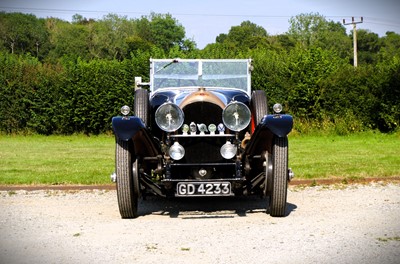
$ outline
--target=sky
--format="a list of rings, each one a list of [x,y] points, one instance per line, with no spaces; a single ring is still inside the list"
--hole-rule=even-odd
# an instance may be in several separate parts
[[[186,37],[195,41],[198,48],[203,49],[208,43],[214,43],[217,36],[222,33],[228,33],[230,28],[238,25],[242,22],[248,20],[262,27],[271,35],[283,34],[289,30],[289,19],[302,13],[318,13],[330,21],[341,22],[345,19],[347,24],[353,16],[356,22],[363,18],[363,23],[357,24],[357,29],[367,29],[383,37],[387,31],[393,31],[400,34],[400,0],[273,0],[160,0],[21,0],[0,0],[0,11],[30,13],[34,14],[38,17],[57,17],[71,22],[73,14],[79,14],[86,18],[101,19],[106,15],[111,13],[130,18],[138,18],[148,15],[152,12],[163,14],[169,13],[185,28]],[[347,25],[348,34],[353,26]]]

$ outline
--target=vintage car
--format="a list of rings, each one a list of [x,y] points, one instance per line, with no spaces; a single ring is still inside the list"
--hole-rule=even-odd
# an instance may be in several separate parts
[[[138,216],[138,202],[141,197],[150,194],[168,197],[222,196],[261,195],[266,198],[266,212],[273,216],[281,217],[285,215],[287,199],[287,184],[294,175],[288,167],[288,134],[294,125],[291,115],[282,114],[282,107],[279,103],[273,106],[274,114],[269,114],[265,91],[251,89],[251,72],[253,67],[250,59],[150,59],[150,79],[148,83],[142,83],[140,77],[135,78],[136,84],[134,95],[133,116],[129,106],[123,106],[121,110],[122,116],[113,117],[112,124],[116,139],[115,172],[112,177],[116,184],[119,209],[122,218],[134,218]]]

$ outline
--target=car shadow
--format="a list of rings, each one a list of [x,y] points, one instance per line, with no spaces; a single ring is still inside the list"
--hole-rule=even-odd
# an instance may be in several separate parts
[[[168,216],[172,218],[181,218],[185,219],[202,218],[223,218],[244,217],[250,214],[268,212],[266,209],[269,202],[267,198],[261,198],[257,196],[231,197],[198,197],[182,198],[176,197],[170,198],[166,198],[154,196],[150,196],[140,202],[139,205],[138,212],[140,216],[151,215],[161,215]],[[296,210],[297,206],[295,204],[287,203],[285,216]]]

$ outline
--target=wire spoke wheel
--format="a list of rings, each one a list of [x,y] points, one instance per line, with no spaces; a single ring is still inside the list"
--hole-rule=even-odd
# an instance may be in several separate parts
[[[288,141],[287,137],[276,137],[275,135],[273,144],[272,155],[272,165],[271,190],[269,201],[269,211],[271,216],[277,217],[281,217],[285,216],[286,210],[287,193],[288,177]],[[267,176],[268,171],[266,171]]]
[[[138,164],[137,159],[133,160],[132,154],[130,150],[129,145],[133,143],[130,141],[124,141],[117,138],[116,147],[116,168],[117,180],[116,184],[117,186],[117,194],[118,202],[120,213],[122,218],[133,218],[137,217],[139,193]]]

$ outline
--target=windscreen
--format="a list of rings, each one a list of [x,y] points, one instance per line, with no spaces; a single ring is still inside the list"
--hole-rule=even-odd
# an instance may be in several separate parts
[[[155,91],[159,89],[170,88],[197,87],[237,88],[248,92],[250,85],[249,60],[164,60],[153,60],[151,75],[152,81],[152,90]]]

